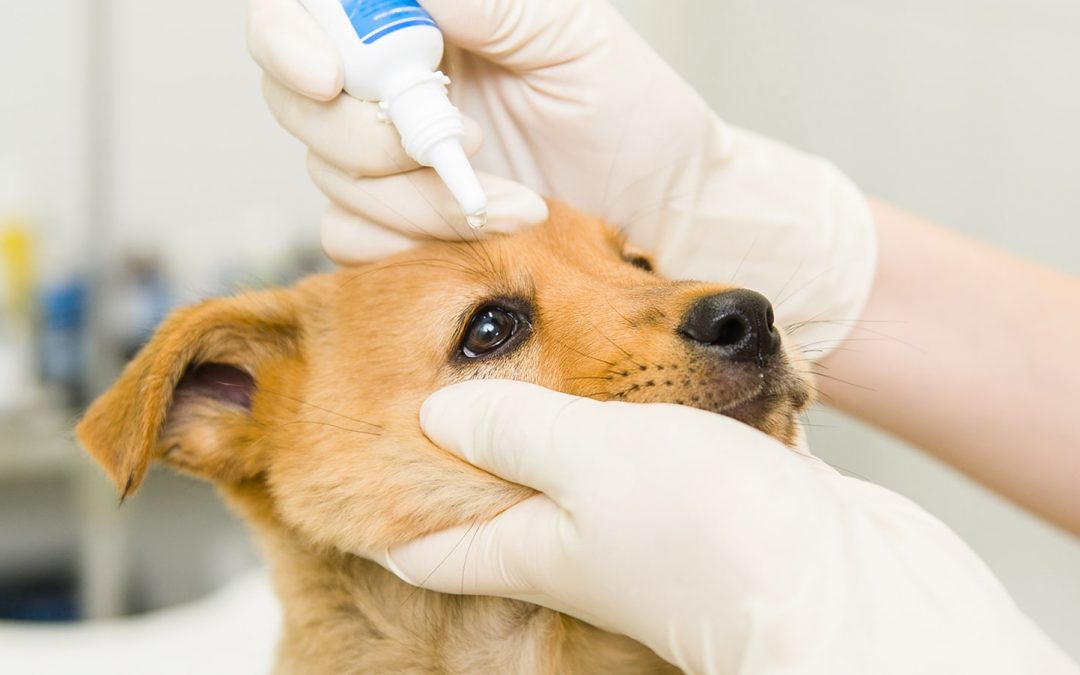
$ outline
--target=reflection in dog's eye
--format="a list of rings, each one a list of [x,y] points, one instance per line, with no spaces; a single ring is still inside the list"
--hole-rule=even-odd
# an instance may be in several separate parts
[[[474,315],[467,328],[462,348],[464,355],[470,358],[474,358],[488,354],[503,345],[512,337],[518,326],[518,322],[514,314],[498,307],[484,307]]]
[[[629,255],[625,257],[626,262],[634,266],[647,272],[653,272],[654,268],[653,265],[649,259],[643,256],[637,255]]]

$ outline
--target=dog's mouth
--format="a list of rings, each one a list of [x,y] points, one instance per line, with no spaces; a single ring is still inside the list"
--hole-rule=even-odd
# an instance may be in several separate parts
[[[716,412],[752,426],[757,426],[775,410],[791,399],[794,405],[794,393],[786,394],[766,391],[762,389],[729,405],[719,408]]]
[[[797,416],[809,403],[810,399],[806,385],[800,381],[789,381],[778,387],[761,386],[755,391],[731,403],[716,407],[714,411],[748,425],[790,444],[796,436]]]
[[[688,367],[690,378],[681,382],[684,386],[676,402],[683,403],[729,417],[788,443],[797,436],[798,416],[811,402],[809,383],[791,366],[786,357],[781,356],[766,363],[738,363],[710,358],[692,359]]]
[[[764,392],[764,386],[730,403],[720,405],[716,407],[715,412],[734,418],[747,423],[766,412],[776,403],[777,395]]]
[[[711,359],[692,359],[682,363],[658,363],[635,361],[633,366],[616,365],[602,380],[605,386],[580,392],[603,400],[619,400],[635,402],[665,402],[689,406],[727,416],[787,442],[794,438],[798,414],[810,404],[809,385],[784,361],[762,366],[756,364],[733,364]]]

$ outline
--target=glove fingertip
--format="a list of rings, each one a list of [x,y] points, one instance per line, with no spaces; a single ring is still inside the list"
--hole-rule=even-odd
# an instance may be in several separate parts
[[[476,155],[482,147],[484,138],[482,128],[475,120],[467,115],[462,116],[465,132],[463,142],[463,148],[468,156],[472,157]]]
[[[472,410],[475,402],[468,404],[462,404],[460,397],[464,394],[461,387],[467,383],[460,385],[451,385],[438,390],[427,397],[421,406],[419,417],[421,428],[426,435],[435,440],[446,450],[451,453],[460,456],[460,451],[455,443],[449,442],[454,438],[453,430],[456,426],[456,420],[462,419],[455,413],[465,410]]]
[[[549,206],[546,200],[529,187],[518,182],[486,173],[480,173],[479,177],[488,199],[488,220],[484,230],[501,234],[513,233],[544,222],[549,218]]]
[[[406,236],[379,225],[368,222],[333,204],[325,212],[321,225],[321,243],[324,251],[336,264],[348,267],[367,263],[373,260],[407,250],[416,244]]]
[[[490,231],[498,233],[512,233],[544,222],[550,217],[548,203],[536,193],[523,186],[516,186],[513,191],[490,195],[489,213],[487,227]]]
[[[297,40],[284,42],[276,58],[275,72],[280,74],[284,84],[298,93],[318,101],[331,101],[340,94],[344,85],[344,69],[338,56],[325,38],[319,35],[320,40]]]
[[[260,67],[286,87],[309,98],[322,101],[332,100],[340,93],[344,85],[344,70],[337,52],[330,39],[303,7],[294,1],[262,0],[262,2],[253,2],[248,16],[247,31],[249,51]]]

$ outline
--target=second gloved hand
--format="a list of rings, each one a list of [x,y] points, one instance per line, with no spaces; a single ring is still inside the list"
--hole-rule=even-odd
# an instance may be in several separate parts
[[[453,101],[473,120],[466,142],[488,193],[491,230],[498,231],[539,222],[547,213],[536,192],[608,219],[657,256],[661,271],[674,277],[737,282],[773,297],[781,325],[800,323],[799,343],[826,350],[847,334],[851,320],[858,319],[872,280],[876,257],[872,223],[861,193],[839,172],[826,162],[724,124],[700,97],[642,39],[606,0],[423,0],[448,41],[443,69],[451,76]],[[296,0],[251,0],[250,50],[266,72],[265,95],[278,121],[309,147],[311,176],[333,204],[324,221],[324,247],[339,262],[361,262],[408,245],[414,238],[471,236],[452,199],[430,170],[419,169],[402,151],[394,129],[377,119],[374,105],[340,95],[343,72],[331,45]],[[480,127],[488,134],[487,143],[480,148]]]
[[[910,501],[877,486],[842,476],[813,457],[795,451],[730,418],[676,405],[605,403],[573,397],[519,382],[469,382],[437,392],[424,405],[420,422],[434,442],[487,471],[543,492],[484,524],[438,534],[391,551],[384,563],[406,581],[440,592],[506,596],[540,604],[642,642],[679,667],[692,673],[911,674],[1076,673],[1062,653],[1023,616],[980,560],[945,526]]]

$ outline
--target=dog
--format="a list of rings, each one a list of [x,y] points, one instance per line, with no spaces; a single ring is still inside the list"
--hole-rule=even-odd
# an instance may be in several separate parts
[[[643,645],[538,606],[497,598],[444,595],[408,586],[369,560],[387,549],[434,531],[490,519],[533,493],[459,461],[432,444],[419,428],[418,412],[425,397],[446,384],[477,378],[516,379],[599,400],[679,403],[730,416],[792,445],[798,436],[797,414],[811,403],[810,382],[785,346],[768,301],[757,293],[728,285],[668,280],[655,272],[649,256],[601,221],[552,202],[549,221],[528,231],[479,241],[433,242],[373,263],[306,278],[295,286],[216,299],[175,311],[78,424],[77,436],[126,498],[135,493],[152,461],[214,483],[226,501],[247,520],[272,570],[274,586],[283,603],[284,629],[278,655],[278,673],[678,673]]]

